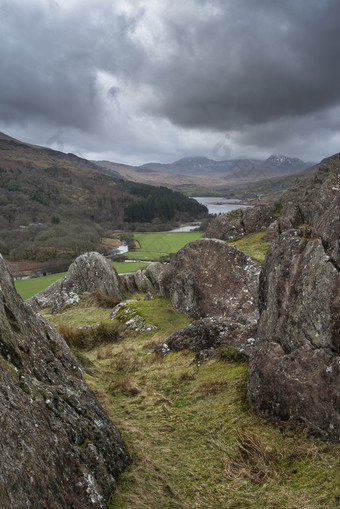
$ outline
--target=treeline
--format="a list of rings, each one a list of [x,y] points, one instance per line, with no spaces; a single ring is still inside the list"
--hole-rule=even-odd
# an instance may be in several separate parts
[[[70,154],[64,154],[56,151],[0,140],[0,253],[14,261],[26,259],[45,263],[51,260],[69,260],[86,251],[100,249],[101,238],[110,236],[114,230],[134,231],[141,227],[144,231],[170,229],[175,227],[174,221],[183,221],[205,216],[208,212],[203,206],[181,194],[162,187],[158,188],[152,186],[128,182],[102,174],[94,164]]]
[[[85,224],[86,223],[77,224],[72,223],[65,225],[48,225],[38,224],[0,232],[0,252],[12,261],[16,261],[25,259],[41,262],[45,262],[52,259],[57,259],[72,260],[76,257],[85,252],[95,250],[103,235],[103,230],[99,225]]]
[[[207,208],[196,201],[180,193],[164,187],[154,188],[156,187],[129,182],[125,183],[129,189],[132,195],[142,198],[124,208],[124,219],[128,222],[134,222],[147,223],[152,222],[155,218],[159,218],[164,221],[179,220],[196,218],[207,215]]]

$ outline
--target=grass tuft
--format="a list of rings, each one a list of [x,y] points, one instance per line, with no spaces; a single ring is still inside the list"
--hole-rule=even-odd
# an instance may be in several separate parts
[[[115,324],[110,324],[102,322],[97,326],[84,329],[76,329],[64,323],[60,323],[58,327],[58,331],[64,338],[67,343],[72,349],[85,350],[91,350],[96,346],[109,343],[118,342],[120,338],[119,327]]]
[[[117,298],[110,296],[106,294],[101,290],[97,290],[93,292],[93,296],[95,299],[98,306],[105,308],[111,308],[111,309],[117,305],[120,301]]]

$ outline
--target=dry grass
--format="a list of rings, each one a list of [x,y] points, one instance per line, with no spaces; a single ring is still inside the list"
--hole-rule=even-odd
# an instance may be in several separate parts
[[[106,294],[101,290],[97,290],[92,293],[92,294],[98,306],[105,308],[113,308],[120,302],[117,298],[110,296]]]
[[[230,480],[234,480],[238,478],[242,478],[249,479],[251,483],[262,484],[270,477],[279,477],[286,474],[279,469],[278,465],[283,455],[282,451],[274,446],[269,446],[263,441],[259,435],[253,432],[237,430],[235,443],[233,447],[234,453],[227,461],[225,468],[226,477]]]
[[[245,398],[247,363],[231,349],[223,347],[218,355],[198,368],[193,352],[171,353],[163,359],[154,352],[170,333],[183,326],[183,317],[169,308],[167,300],[154,301],[140,301],[134,305],[147,322],[159,326],[156,334],[130,332],[119,343],[98,344],[84,355],[93,362],[92,376],[88,376],[88,381],[108,414],[120,430],[133,458],[133,464],[122,476],[116,492],[109,503],[109,509],[242,509],[249,508],[272,509],[339,509],[340,446],[325,444],[289,426],[274,426],[253,415]]]
[[[63,322],[58,325],[58,331],[64,338],[70,348],[82,350],[90,350],[99,345],[118,342],[120,338],[119,327],[115,324],[101,322],[98,326],[84,329],[79,329],[71,327]]]

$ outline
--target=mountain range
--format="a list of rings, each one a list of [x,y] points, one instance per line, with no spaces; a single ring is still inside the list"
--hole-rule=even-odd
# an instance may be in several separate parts
[[[268,159],[264,160],[256,159],[242,158],[218,161],[204,157],[193,157],[183,158],[169,164],[151,163],[144,164],[139,168],[144,168],[162,172],[189,175],[221,175],[228,176],[234,179],[240,178],[241,180],[245,176],[250,176],[255,180],[283,175],[288,175],[300,172],[312,166],[315,163],[305,162],[297,158],[293,158],[282,155],[271,155]]]

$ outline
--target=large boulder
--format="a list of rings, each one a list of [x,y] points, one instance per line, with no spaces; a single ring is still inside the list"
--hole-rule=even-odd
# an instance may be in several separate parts
[[[291,230],[282,234],[277,242],[272,245],[267,254],[260,277],[259,306],[260,315],[258,327],[259,344],[250,360],[248,384],[249,399],[254,409],[272,420],[293,420],[301,422],[319,435],[336,440],[340,438],[340,272],[326,252],[322,241],[301,230]]]
[[[193,323],[175,332],[161,345],[160,350],[163,355],[167,354],[170,350],[176,352],[188,349],[197,353],[209,351],[213,352],[223,345],[231,346],[248,358],[257,343],[257,325],[256,321],[245,324],[231,321],[225,318],[213,317],[193,321]]]
[[[79,294],[86,292],[100,291],[106,295],[114,298],[118,300],[122,299],[120,284],[117,272],[110,262],[97,252],[89,252],[78,257],[70,266],[65,276],[31,298],[27,301],[34,309],[41,309],[49,306],[51,313],[56,313],[64,306],[69,304],[73,305],[79,303]]]
[[[266,205],[258,207],[239,209],[220,215],[211,222],[205,233],[205,237],[210,238],[214,238],[222,240],[229,240],[241,237],[248,234],[266,230],[269,225],[275,220],[278,210],[276,205]]]
[[[172,303],[175,308],[197,319],[212,316],[218,316],[227,317],[243,323],[256,319],[257,315],[258,278],[260,270],[260,264],[255,260],[236,248],[220,240],[203,238],[189,243],[176,254],[161,276],[161,290],[163,295],[170,298]]]
[[[108,418],[85,381],[81,367],[63,339],[49,324],[24,303],[15,290],[13,280],[0,254],[0,417],[2,441],[0,451],[0,508],[20,508],[29,507],[37,509],[54,508],[106,508],[106,501],[114,489],[119,475],[129,463],[130,459],[119,432]]]

